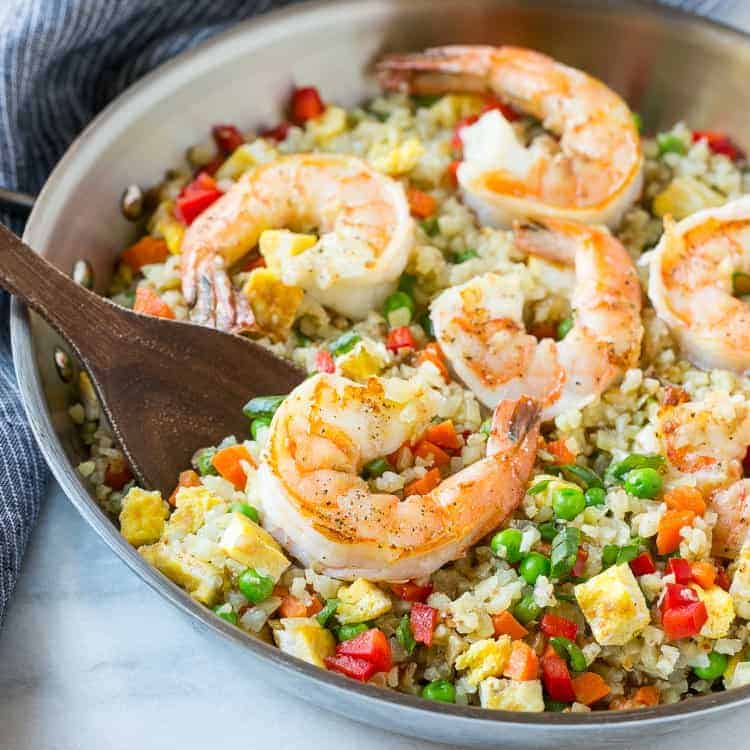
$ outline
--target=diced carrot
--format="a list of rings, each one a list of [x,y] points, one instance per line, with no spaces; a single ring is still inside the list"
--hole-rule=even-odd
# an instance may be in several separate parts
[[[717,573],[716,567],[711,563],[707,561],[697,561],[692,563],[690,567],[692,576],[696,583],[705,589],[710,588],[715,584]]]
[[[319,596],[317,594],[312,596],[312,600],[311,604],[307,606],[307,612],[306,616],[311,617],[315,615],[323,609],[323,605]]]
[[[424,346],[426,347],[416,354],[416,364],[420,365],[428,361],[436,366],[446,383],[451,381],[450,373],[446,364],[444,356],[440,347],[436,342],[432,342]]]
[[[167,259],[169,253],[167,245],[164,239],[146,236],[126,249],[122,254],[121,258],[134,272],[138,272],[143,266],[163,262]]]
[[[589,706],[601,699],[610,693],[610,689],[605,681],[599,674],[592,672],[585,672],[572,679],[573,689],[577,702]]]
[[[639,688],[634,694],[632,698],[633,702],[640,706],[655,706],[659,704],[660,700],[660,693],[658,688],[653,685],[647,685]]]
[[[688,486],[681,486],[672,489],[665,493],[664,500],[668,508],[675,510],[687,510],[692,511],[698,515],[702,515],[705,511],[707,506],[702,494],[698,489]]]
[[[279,610],[280,615],[285,618],[300,617],[307,617],[307,607],[301,600],[289,594],[282,598],[282,601]]]
[[[449,450],[457,450],[461,447],[452,420],[447,420],[438,424],[430,426],[425,433],[425,439],[442,448]]]
[[[407,195],[411,213],[415,217],[423,219],[431,216],[435,213],[437,205],[435,198],[429,194],[415,188],[408,188]]]
[[[136,312],[152,316],[170,319],[174,319],[175,315],[169,305],[163,301],[151,287],[140,285],[137,290],[133,309]]]
[[[450,463],[450,456],[436,445],[426,440],[421,440],[414,449],[414,454],[427,463],[427,465],[439,467]]]
[[[180,473],[177,485],[171,495],[168,501],[171,506],[176,506],[176,498],[177,494],[182,487],[187,487],[200,486],[201,483],[199,475],[193,470],[187,470]]]
[[[441,477],[439,469],[433,468],[428,471],[423,477],[413,481],[404,488],[404,497],[408,497],[412,495],[424,495],[428,493],[440,483]]]
[[[241,461],[245,461],[255,467],[255,461],[245,446],[241,445],[232,445],[217,452],[212,459],[212,464],[223,478],[227,479],[239,490],[244,489],[246,482],[246,475],[244,469],[242,468]]]
[[[695,513],[690,510],[670,510],[665,511],[659,522],[656,541],[657,551],[660,555],[668,554],[674,551],[678,548],[681,541],[680,530],[685,526],[692,524],[695,518]]]
[[[506,610],[498,614],[491,616],[493,624],[495,636],[508,635],[514,640],[520,639],[528,635],[528,630],[520,623],[516,619],[509,611]]]
[[[564,439],[561,439],[547,443],[543,448],[554,457],[556,464],[562,465],[575,462],[575,454],[568,448]]]
[[[539,672],[539,661],[536,652],[527,644],[521,640],[516,640],[512,642],[512,647],[508,662],[503,672],[503,676],[513,680],[522,681],[534,680],[538,678]]]

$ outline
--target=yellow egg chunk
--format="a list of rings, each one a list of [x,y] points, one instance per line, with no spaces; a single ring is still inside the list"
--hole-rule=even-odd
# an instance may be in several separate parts
[[[718,193],[694,177],[685,176],[675,178],[664,191],[655,196],[652,207],[655,215],[662,217],[669,214],[676,220],[680,220],[699,210],[722,205],[725,199]]]
[[[221,548],[229,557],[245,566],[254,568],[260,573],[269,577],[276,581],[289,566],[290,562],[284,555],[275,540],[261,527],[239,512],[233,513],[231,523],[224,532],[219,543]]]
[[[165,521],[169,514],[168,504],[162,499],[161,493],[157,491],[149,492],[133,486],[123,499],[121,512],[119,517],[121,533],[130,544],[137,547],[157,541],[163,532]]]
[[[717,639],[726,637],[735,618],[735,612],[734,603],[731,595],[720,587],[715,585],[708,589],[704,589],[697,585],[691,585],[693,589],[706,607],[708,617],[699,634],[707,638]]]
[[[259,237],[259,251],[266,261],[267,267],[279,273],[285,257],[297,256],[315,246],[318,241],[317,235],[297,233],[284,229],[280,230],[265,230]]]
[[[266,268],[259,268],[252,271],[243,289],[243,293],[249,301],[255,318],[256,323],[262,332],[277,340],[285,340],[289,334],[305,292],[299,287],[285,285],[273,270]]]
[[[324,659],[334,654],[336,642],[330,631],[319,624],[315,618],[283,618],[279,621],[284,629],[273,631],[274,640],[279,648],[283,651],[318,667],[325,667]]]
[[[512,680],[501,680],[494,677],[489,677],[482,681],[479,687],[480,702],[483,708],[498,710],[504,710],[526,712],[537,712],[544,711],[544,704],[541,680],[516,681]]]
[[[339,604],[336,614],[337,619],[343,624],[358,623],[373,619],[391,610],[392,604],[390,597],[374,584],[364,579],[360,578],[349,586],[341,588],[338,593]]]
[[[206,512],[217,505],[226,502],[203,486],[196,487],[181,487],[178,491],[175,499],[176,509],[172,514],[167,525],[168,529],[177,529],[185,534],[195,533],[203,523]]]
[[[590,626],[595,639],[600,645],[623,645],[640,632],[650,621],[649,611],[643,594],[628,564],[614,565],[583,583],[576,586],[574,592],[579,605]]]
[[[467,681],[472,685],[476,686],[486,678],[500,676],[507,665],[512,647],[511,636],[503,635],[496,639],[485,639],[477,641],[456,659],[455,667],[460,670],[468,670]]]
[[[335,106],[328,106],[324,112],[320,115],[307,121],[305,125],[305,129],[314,139],[319,144],[323,144],[334,137],[344,132],[347,127],[347,113],[343,108]]]

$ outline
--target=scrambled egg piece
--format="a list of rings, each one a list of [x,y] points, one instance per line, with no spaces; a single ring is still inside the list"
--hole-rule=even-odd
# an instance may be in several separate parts
[[[305,293],[301,288],[284,284],[273,270],[266,268],[257,268],[251,272],[243,288],[243,293],[249,301],[255,318],[256,323],[262,332],[277,340],[284,340],[288,336]]]
[[[319,238],[313,234],[296,233],[288,230],[265,230],[259,237],[259,250],[269,268],[274,271],[279,272],[285,258],[299,255],[315,246]]]
[[[322,114],[315,118],[308,120],[305,125],[307,131],[314,139],[318,144],[322,144],[345,131],[347,127],[347,113],[343,108],[336,106],[328,106]]]
[[[534,680],[520,681],[500,679],[489,677],[481,682],[479,689],[479,694],[481,706],[488,709],[530,712],[537,712],[544,711],[544,704],[541,680]]]
[[[461,120],[470,116],[479,114],[482,110],[486,103],[486,99],[481,96],[473,94],[449,94],[442,97],[431,106],[430,111],[436,122],[443,127],[452,128]]]
[[[336,642],[330,631],[320,625],[315,618],[297,617],[293,618],[282,618],[280,622],[284,629],[273,631],[274,639],[278,647],[283,651],[318,667],[325,667],[324,658],[334,655]]]
[[[213,605],[217,600],[223,588],[224,580],[220,571],[214,566],[164,541],[152,545],[140,547],[139,552],[146,561],[176,583],[186,589],[191,596],[198,601],[209,606]]]
[[[173,213],[174,207],[174,201],[168,200],[160,203],[155,212],[149,225],[150,231],[157,236],[161,236],[165,240],[169,252],[173,254],[179,254],[185,231],[185,226],[180,221],[176,219]]]
[[[215,176],[216,180],[232,179],[236,180],[243,174],[258,165],[272,161],[278,157],[278,152],[265,139],[259,138],[252,142],[240,145],[224,162],[217,171]]]
[[[716,639],[726,637],[735,618],[735,612],[734,603],[731,595],[720,587],[715,585],[705,590],[698,585],[692,586],[699,598],[705,605],[708,615],[708,619],[699,634],[707,638]]]
[[[417,138],[409,138],[401,144],[394,146],[386,142],[374,143],[366,157],[374,169],[391,176],[406,174],[414,168],[425,151],[424,146]]]
[[[750,619],[750,546],[746,545],[741,549],[729,591],[732,597],[737,614],[744,619]]]
[[[370,377],[379,375],[385,364],[387,355],[383,347],[366,339],[357,343],[353,349],[338,359],[337,363],[343,375],[357,381],[365,381]]]
[[[724,197],[692,176],[682,176],[674,179],[665,190],[655,196],[652,206],[655,215],[662,217],[670,213],[675,220],[680,220],[701,209],[720,206],[724,201]]]
[[[136,547],[146,544],[151,544],[159,539],[165,526],[165,520],[169,514],[168,504],[162,499],[161,493],[157,491],[149,492],[133,486],[123,499],[121,512],[119,517],[121,532],[128,542]]]
[[[455,660],[455,667],[460,670],[468,670],[467,681],[472,685],[476,686],[486,678],[501,675],[507,664],[511,653],[512,643],[510,636],[504,634],[497,639],[483,639],[475,642]]]
[[[168,529],[177,529],[185,535],[194,533],[202,526],[206,512],[215,506],[224,502],[222,499],[203,486],[183,487],[178,490],[175,500],[176,509],[172,514],[167,525]]]
[[[643,594],[628,564],[620,564],[609,568],[585,582],[576,586],[574,592],[579,605],[591,628],[595,639],[600,645],[623,645],[643,629],[650,621],[649,611]]]
[[[256,569],[259,573],[271,577],[276,581],[289,566],[290,562],[283,554],[280,547],[269,533],[241,513],[234,513],[230,524],[224,532],[219,543],[221,548],[229,557],[243,565]]]
[[[390,597],[374,584],[360,577],[350,585],[340,589],[338,593],[339,604],[335,615],[342,624],[358,623],[373,619],[391,610],[392,604]]]

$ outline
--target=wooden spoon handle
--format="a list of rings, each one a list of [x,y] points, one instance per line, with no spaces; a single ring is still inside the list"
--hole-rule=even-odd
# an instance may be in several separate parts
[[[53,326],[83,359],[78,342],[84,342],[91,337],[93,326],[106,331],[108,324],[118,328],[119,317],[112,305],[74,281],[36,253],[7,228],[0,224],[0,286],[23,301]]]

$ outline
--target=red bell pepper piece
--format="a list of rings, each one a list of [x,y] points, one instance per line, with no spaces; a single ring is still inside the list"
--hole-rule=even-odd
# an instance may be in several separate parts
[[[571,702],[575,701],[575,695],[569,670],[567,665],[564,659],[555,654],[548,654],[543,657],[542,662],[542,680],[546,691],[552,700],[564,702]]]
[[[295,89],[293,93],[290,105],[290,114],[291,120],[297,124],[302,124],[308,120],[317,117],[325,111],[325,106],[316,88],[314,87],[304,87]]]
[[[744,158],[745,154],[726,134],[721,132],[708,130],[700,130],[692,132],[692,139],[694,143],[705,139],[709,148],[713,153],[726,155],[730,160],[735,161]]]
[[[578,627],[574,622],[566,618],[549,613],[545,613],[542,618],[540,624],[541,629],[544,634],[549,637],[564,637],[574,642],[577,635]]]
[[[463,147],[461,136],[461,131],[465,128],[475,123],[479,119],[479,115],[472,115],[462,119],[456,124],[451,142],[453,149],[457,151],[461,151]]]
[[[461,160],[455,160],[450,163],[447,169],[448,180],[454,187],[458,185],[457,171],[459,167],[462,162]]]
[[[432,584],[428,584],[421,586],[409,580],[408,582],[399,584],[395,583],[389,585],[394,594],[404,601],[415,602],[425,602],[432,592],[433,588]]]
[[[175,216],[188,226],[207,208],[221,196],[222,192],[217,188],[215,180],[205,172],[201,172],[192,182],[185,187],[177,199],[174,212]]]
[[[584,567],[588,557],[588,552],[583,547],[579,547],[577,553],[576,561],[571,571],[571,576],[579,578],[583,575]]]
[[[323,373],[335,373],[335,365],[333,357],[329,351],[325,349],[319,349],[316,354],[315,359],[315,366],[317,371]]]
[[[438,620],[438,611],[434,608],[422,603],[416,602],[412,605],[410,613],[410,623],[413,635],[415,640],[428,646],[431,645],[435,628]]]
[[[416,344],[411,331],[408,326],[403,326],[397,328],[391,329],[388,334],[386,344],[387,348],[395,353],[402,348],[415,348]]]
[[[668,560],[667,565],[668,572],[673,574],[675,579],[675,583],[683,585],[689,583],[692,579],[692,574],[690,564],[687,560],[677,557],[673,557]]]
[[[217,146],[219,150],[226,154],[230,154],[245,142],[245,138],[236,126],[232,125],[215,125],[212,129],[212,134]]]
[[[689,587],[681,584],[673,583],[667,584],[665,593],[661,603],[662,613],[670,609],[687,605],[699,602],[699,598],[695,591]]]
[[[662,619],[662,626],[668,638],[672,640],[693,636],[698,634],[709,617],[704,603],[699,601],[670,608],[663,612]]]
[[[521,119],[521,114],[516,111],[513,107],[497,100],[489,100],[484,106],[481,112],[483,114],[494,109],[499,110],[506,120],[512,122]]]
[[[371,628],[355,637],[339,644],[336,648],[336,655],[348,656],[365,660],[373,664],[376,672],[390,671],[392,664],[392,657],[390,645],[383,631],[377,628]]]
[[[656,569],[650,553],[645,551],[632,560],[629,564],[634,575],[639,576],[647,574],[654,573]]]
[[[274,127],[261,132],[261,137],[270,139],[279,142],[284,141],[287,137],[290,126],[290,123],[286,122],[282,122]]]
[[[335,671],[362,682],[366,682],[378,671],[376,665],[365,659],[339,654],[324,659],[326,667],[331,671]]]

